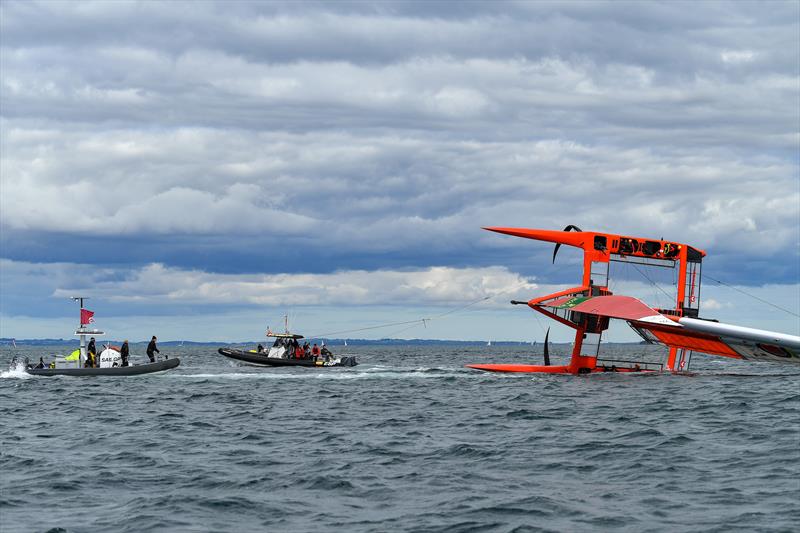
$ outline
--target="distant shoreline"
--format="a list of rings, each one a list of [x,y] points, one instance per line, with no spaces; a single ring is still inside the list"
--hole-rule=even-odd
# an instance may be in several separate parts
[[[326,345],[337,346],[343,346],[346,340],[348,346],[383,345],[419,345],[484,346],[486,341],[445,340],[431,339],[342,339],[312,338],[314,342],[323,341]],[[0,338],[0,347],[13,346],[14,341],[17,346],[48,346],[79,345],[78,339],[22,339]],[[162,346],[198,345],[203,346],[212,345],[217,346],[259,344],[265,344],[265,339],[255,340],[231,342],[221,341],[160,341],[157,345]],[[493,341],[491,346],[532,346],[529,341]],[[123,340],[112,340],[102,339],[100,344],[121,344]],[[618,345],[635,345],[643,343],[639,342],[610,342],[607,344]],[[130,342],[132,344],[146,344],[148,340]],[[561,343],[551,342],[553,346],[571,344],[567,342]],[[542,342],[537,342],[536,346],[541,346]]]

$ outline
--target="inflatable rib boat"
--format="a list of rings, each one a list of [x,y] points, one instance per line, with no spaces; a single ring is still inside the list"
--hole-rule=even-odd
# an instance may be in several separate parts
[[[109,345],[99,354],[92,356],[95,343],[94,337],[104,335],[103,331],[88,328],[88,324],[94,321],[93,317],[94,313],[84,308],[85,297],[72,297],[80,303],[80,324],[75,334],[80,339],[80,347],[68,356],[57,356],[54,361],[46,364],[41,356],[38,365],[29,364],[26,359],[23,369],[29,374],[37,376],[132,376],[164,371],[176,368],[180,363],[180,359],[176,358],[136,365],[124,366],[119,347]],[[91,341],[87,347],[86,336],[91,336]],[[17,366],[18,362],[12,359],[11,366]]]
[[[276,367],[280,366],[313,367],[321,368],[336,367],[349,367],[357,365],[356,358],[352,356],[336,357],[331,358],[326,361],[322,358],[299,358],[277,357],[270,357],[269,353],[252,351],[248,351],[229,348],[219,348],[218,352],[224,356],[251,365]]]
[[[146,374],[168,370],[175,368],[180,365],[180,360],[176,358],[151,363],[128,366],[125,367],[121,366],[94,368],[36,368],[32,367],[25,369],[29,374],[39,376],[56,376],[60,375],[75,376],[129,376]]]

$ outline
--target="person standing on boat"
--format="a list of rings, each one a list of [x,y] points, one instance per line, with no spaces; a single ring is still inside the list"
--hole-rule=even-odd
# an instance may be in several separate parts
[[[125,367],[129,366],[128,362],[129,354],[129,346],[127,338],[123,343],[120,349],[121,360],[122,362],[120,366]]]
[[[96,360],[96,349],[95,338],[91,337],[88,345],[87,346],[87,360],[85,366],[90,368],[97,367]]]
[[[321,354],[319,346],[315,343],[311,349],[311,354],[316,361],[319,358]]]
[[[146,352],[149,358],[151,363],[155,362],[155,357],[154,353],[160,353],[156,345],[157,337],[153,336],[147,347]]]

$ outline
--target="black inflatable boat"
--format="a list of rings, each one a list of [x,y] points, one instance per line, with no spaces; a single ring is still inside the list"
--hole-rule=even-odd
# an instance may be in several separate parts
[[[351,367],[357,365],[356,357],[352,356],[335,357],[325,361],[321,358],[301,358],[271,357],[265,352],[248,351],[229,348],[219,348],[218,351],[223,356],[252,365],[263,366],[293,366],[322,368],[339,367]]]

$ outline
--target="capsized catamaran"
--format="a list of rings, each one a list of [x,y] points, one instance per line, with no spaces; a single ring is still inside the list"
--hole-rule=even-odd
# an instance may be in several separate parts
[[[527,302],[511,301],[512,305],[523,304],[575,330],[574,343],[569,363],[565,365],[550,365],[546,340],[544,365],[518,364],[472,364],[467,367],[488,371],[580,374],[609,371],[630,372],[650,370],[688,371],[692,351],[744,360],[800,364],[800,337],[792,335],[721,323],[715,320],[699,318],[701,267],[705,252],[689,245],[660,239],[647,239],[597,232],[585,232],[570,224],[562,231],[518,228],[490,227],[484,229],[514,236],[555,243],[553,262],[561,244],[583,249],[583,274],[580,286],[533,299]],[[652,308],[636,298],[614,294],[609,289],[609,262],[622,262],[644,267],[672,268],[677,270],[676,300],[673,308]],[[668,348],[663,363],[610,360],[600,355],[601,338],[611,319],[625,320],[648,344],[659,344]]]
[[[80,348],[65,357],[58,357],[49,364],[42,363],[38,366],[27,364],[25,369],[28,374],[40,376],[128,376],[146,374],[163,371],[175,368],[180,364],[180,358],[173,358],[144,364],[124,366],[120,352],[116,347],[108,346],[98,355],[98,364],[94,367],[86,367],[87,355],[86,336],[95,337],[104,335],[104,331],[88,328],[89,323],[94,321],[93,317],[94,313],[84,308],[84,301],[87,297],[72,297],[80,303],[80,324],[75,333],[80,339]]]

